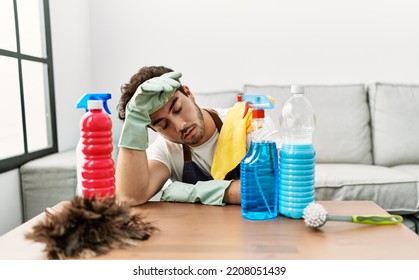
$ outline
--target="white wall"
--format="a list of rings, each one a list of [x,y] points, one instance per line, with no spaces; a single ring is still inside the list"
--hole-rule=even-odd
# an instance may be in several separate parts
[[[77,100],[85,93],[93,91],[92,82],[93,67],[91,57],[92,48],[91,47],[89,2],[85,0],[74,0],[70,1],[50,0],[51,26],[54,69],[54,74],[57,120],[58,144],[60,152],[74,148],[77,144],[79,137],[79,121],[81,117],[85,112],[81,109],[76,109]]]
[[[230,1],[220,0],[204,1],[182,0],[139,1],[135,0],[93,0],[91,13],[92,19],[93,74],[95,87],[110,89],[119,94],[119,86],[124,82],[141,66],[164,64],[184,73],[182,81],[189,84],[192,90],[199,91],[230,89],[242,89],[243,83],[272,84],[309,83],[368,83],[374,81],[419,83],[419,21],[416,1],[364,0],[343,1],[325,0],[298,0],[290,1],[268,0],[244,0]]]
[[[229,89],[241,90],[244,83],[263,84],[274,84],[309,83],[313,84],[370,83],[375,81],[409,83],[419,83],[419,20],[416,1],[364,0],[343,1],[325,0],[299,0],[289,1],[267,0],[216,0],[208,1],[176,0],[142,1],[132,0],[91,0],[92,33],[93,83],[96,88],[113,91],[115,106],[120,87],[143,65],[165,65],[183,73],[182,82],[189,85],[192,91],[198,92]],[[116,122],[115,126],[119,129],[120,122]]]
[[[78,139],[78,122],[83,112],[74,108],[77,99],[86,92],[112,92],[113,98],[109,104],[114,122],[114,141],[117,141],[120,124],[116,116],[116,108],[121,86],[141,67],[147,65],[165,65],[183,73],[182,82],[190,87],[193,92],[200,92],[229,89],[240,91],[245,83],[260,84],[274,84],[309,83],[314,84],[369,83],[375,81],[419,84],[419,21],[416,0],[359,0],[345,1],[323,0],[217,0],[205,1],[183,0],[74,0],[70,1],[50,0],[59,149],[63,151],[74,147]],[[0,174],[0,185],[8,194],[0,197],[0,206],[14,200],[16,206],[21,200],[16,192],[19,182],[17,171]],[[3,214],[0,218],[0,233],[4,230],[6,222]],[[11,226],[16,223],[7,221],[7,225]]]

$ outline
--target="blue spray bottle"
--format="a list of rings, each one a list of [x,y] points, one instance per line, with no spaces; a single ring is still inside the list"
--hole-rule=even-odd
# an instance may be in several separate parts
[[[76,107],[77,108],[85,109],[86,114],[89,110],[89,104],[101,102],[102,106],[106,113],[110,115],[111,113],[109,109],[107,104],[107,100],[111,99],[111,93],[87,93],[82,96],[77,102]],[[83,168],[82,167],[85,161],[85,157],[82,151],[83,144],[82,143],[82,137],[79,141],[76,148],[77,176],[77,180],[76,195],[83,196],[82,175]]]
[[[254,220],[260,220],[273,219],[278,216],[278,202],[279,184],[278,161],[278,153],[275,139],[271,139],[272,131],[268,131],[265,126],[265,109],[270,109],[274,108],[273,102],[269,97],[261,95],[242,95],[241,100],[248,103],[253,109],[252,114],[252,124],[251,141],[249,149],[247,153],[240,163],[240,178],[241,198],[242,216],[247,219]]]

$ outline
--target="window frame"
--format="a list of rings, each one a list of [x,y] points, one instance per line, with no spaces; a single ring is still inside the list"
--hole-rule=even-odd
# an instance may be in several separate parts
[[[16,58],[18,62],[18,69],[21,103],[22,123],[24,146],[24,154],[6,158],[0,160],[0,173],[19,168],[20,166],[29,161],[35,159],[54,153],[58,152],[57,128],[56,123],[55,93],[54,88],[53,68],[52,49],[49,4],[49,0],[42,0],[43,5],[44,19],[45,45],[45,58],[22,54],[20,44],[19,23],[17,3],[17,0],[13,0],[16,41],[16,52],[0,49],[0,55],[7,57]],[[28,153],[28,145],[24,96],[22,68],[22,60],[41,62],[47,67],[48,89],[49,106],[50,116],[51,138],[52,142],[50,147]]]

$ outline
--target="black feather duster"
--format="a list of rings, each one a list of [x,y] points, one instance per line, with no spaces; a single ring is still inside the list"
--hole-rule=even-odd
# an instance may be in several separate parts
[[[33,231],[26,234],[26,238],[38,242],[46,243],[45,249],[48,259],[68,259],[93,257],[107,253],[110,249],[122,248],[133,245],[142,240],[146,240],[158,229],[150,223],[143,221],[141,214],[130,215],[130,207],[124,204],[117,203],[114,197],[96,198],[89,199],[82,197],[76,196],[69,203],[64,205],[62,209],[53,213],[47,213],[46,219],[40,222],[33,227]]]

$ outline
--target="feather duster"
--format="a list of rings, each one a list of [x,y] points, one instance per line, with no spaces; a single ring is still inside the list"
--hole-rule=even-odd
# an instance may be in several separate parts
[[[143,240],[146,240],[158,229],[149,222],[145,222],[140,214],[131,215],[129,206],[122,204],[116,202],[114,197],[98,198],[94,197],[90,199],[78,196],[76,196],[69,203],[64,205],[62,209],[53,213],[46,211],[46,218],[34,226],[32,232],[27,233],[25,237],[30,240],[47,244],[44,250],[47,254],[47,259],[79,259],[92,257],[105,254],[112,249],[123,248],[134,245]]]

